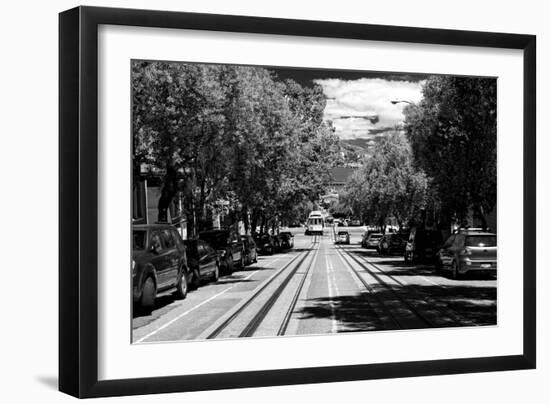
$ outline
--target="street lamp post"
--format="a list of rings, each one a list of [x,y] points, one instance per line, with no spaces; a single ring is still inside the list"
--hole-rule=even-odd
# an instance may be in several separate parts
[[[405,100],[391,100],[390,102],[394,105],[400,103],[405,103],[410,105],[414,105],[414,102]]]

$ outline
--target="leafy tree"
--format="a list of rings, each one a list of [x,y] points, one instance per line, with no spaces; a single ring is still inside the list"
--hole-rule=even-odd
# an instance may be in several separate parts
[[[353,174],[346,187],[343,197],[343,202],[353,210],[354,214],[359,214],[364,221],[383,227],[388,219],[394,218],[400,227],[419,220],[420,211],[424,207],[428,183],[425,174],[414,167],[411,148],[405,136],[398,132],[389,135],[375,146],[372,156],[366,159],[364,165]]]
[[[485,214],[493,209],[496,203],[496,79],[441,76],[435,76],[428,79],[423,88],[423,99],[419,104],[408,106],[405,110],[406,117],[405,128],[417,164],[430,178],[440,204],[444,223],[449,223],[453,216],[463,222],[470,208],[485,226]]]
[[[224,154],[230,140],[224,133],[225,116],[223,115],[224,89],[219,80],[219,70],[216,66],[157,62],[136,62],[133,66],[133,91],[134,165],[135,170],[143,163],[147,163],[165,172],[163,186],[159,204],[159,220],[165,220],[168,206],[176,192],[180,190],[185,193],[186,208],[192,233],[205,214],[205,206],[208,196],[221,192],[227,171],[227,160],[216,158]]]
[[[138,175],[143,164],[164,175],[161,197],[159,201],[159,220],[165,219],[169,203],[178,191],[183,192],[185,209],[192,234],[209,221],[210,213],[221,199],[229,202],[229,217],[234,221],[243,219],[247,228],[255,228],[259,219],[264,227],[281,219],[289,220],[296,211],[295,206],[317,198],[327,183],[331,157],[339,152],[339,143],[332,127],[323,122],[323,111],[326,103],[321,87],[303,88],[294,82],[278,82],[269,70],[251,67],[153,62],[135,62],[132,66],[134,154],[134,174]],[[252,223],[247,223],[250,215]]]

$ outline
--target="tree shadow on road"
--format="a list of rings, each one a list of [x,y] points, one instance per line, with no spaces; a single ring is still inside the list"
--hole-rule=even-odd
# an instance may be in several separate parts
[[[147,310],[142,308],[137,305],[133,306],[132,314],[134,319],[144,317],[150,316],[155,312],[155,318],[163,314],[168,311],[170,311],[165,308],[177,300],[174,294],[166,294],[160,296],[156,298],[154,306],[151,310]],[[161,310],[161,313],[156,311]]]
[[[442,277],[450,278],[450,271],[445,271],[437,272],[435,266],[435,262],[424,261],[414,264],[405,262],[403,256],[389,255],[380,255],[376,252],[361,250],[347,250],[346,252],[352,255],[369,259],[372,264],[384,266],[383,271],[385,275],[400,276],[407,276]],[[480,274],[473,273],[462,277],[463,280],[494,280],[496,276],[479,273]],[[389,257],[393,258],[390,260],[372,260],[372,258],[387,258]],[[387,267],[393,268],[388,271]]]
[[[335,297],[323,297],[306,300],[305,306],[297,312],[298,316],[303,319],[330,319],[334,317],[337,321],[341,332],[381,330],[386,329],[396,329],[388,321],[382,322],[378,315],[381,311],[375,312],[369,303],[375,299],[377,307],[385,306],[387,311],[396,319],[403,318],[403,307],[412,307],[429,319],[431,324],[420,328],[495,325],[497,320],[496,293],[496,287],[465,285],[448,286],[444,288],[433,285],[424,286],[418,285],[395,285],[392,292],[386,287],[380,286],[371,292],[367,291],[352,295],[343,295]],[[394,306],[395,301],[400,304]]]

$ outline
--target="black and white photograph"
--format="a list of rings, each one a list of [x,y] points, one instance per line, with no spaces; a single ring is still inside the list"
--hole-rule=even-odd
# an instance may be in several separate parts
[[[182,61],[131,60],[132,134],[132,246],[131,269],[133,344],[248,337],[274,337],[405,330],[429,328],[497,326],[497,78],[483,77],[195,63]]]

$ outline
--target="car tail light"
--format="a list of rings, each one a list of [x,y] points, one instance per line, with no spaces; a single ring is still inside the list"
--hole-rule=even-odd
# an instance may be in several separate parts
[[[134,276],[135,272],[135,265],[136,267],[135,263],[135,260],[132,260],[132,273]]]

